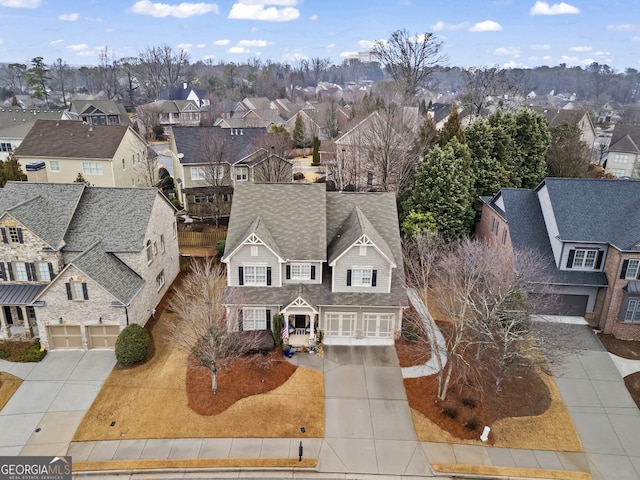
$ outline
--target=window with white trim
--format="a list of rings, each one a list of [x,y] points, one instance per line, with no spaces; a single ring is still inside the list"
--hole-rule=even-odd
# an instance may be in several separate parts
[[[156,277],[156,284],[157,290],[159,290],[164,286],[165,282],[165,277],[164,270],[162,270]]]
[[[69,281],[70,289],[71,299],[76,301],[87,300],[84,290],[83,286],[83,282],[77,281]]]
[[[252,285],[267,286],[267,266],[243,266],[244,285]]]
[[[365,335],[369,337],[373,337],[390,338],[393,333],[393,327],[395,316],[394,314],[376,314],[366,313],[363,315]]]
[[[242,326],[243,330],[264,330],[267,328],[266,323],[266,309],[245,308],[247,309],[243,309]]]
[[[311,264],[290,264],[290,280],[311,280]]]
[[[146,252],[146,256],[148,264],[152,263],[153,259],[152,249],[152,245],[150,240],[149,239],[146,243],[146,247],[145,248]]]
[[[373,269],[369,268],[363,268],[355,269],[355,268],[351,270],[351,286],[357,286],[361,287],[365,286],[367,287],[371,286],[372,282],[372,273]]]
[[[195,181],[200,180],[205,180],[205,171],[204,167],[191,167],[190,170],[191,176],[191,180]]]
[[[626,154],[615,154],[614,157],[614,162],[616,163],[620,163],[624,164],[628,163],[628,158],[630,157]]]
[[[48,262],[38,262],[37,265],[37,272],[38,280],[43,281],[50,281],[51,279],[51,273]]]
[[[640,299],[630,299],[628,303],[627,310],[625,314],[624,321],[627,322],[640,323]]]
[[[51,173],[52,172],[60,172],[60,170],[59,161],[55,160],[50,160],[49,164]]]
[[[617,177],[619,177],[626,176],[627,172],[625,169],[611,168],[610,171],[611,174]]]
[[[506,226],[503,230],[502,239],[502,244],[504,245],[506,244],[507,236],[507,231]]]
[[[214,180],[215,179],[223,179],[224,177],[224,165],[213,165],[212,170]]]
[[[638,276],[638,271],[640,267],[640,260],[629,260],[628,263],[626,272],[625,277],[625,279],[636,279]]]
[[[356,314],[354,313],[325,313],[325,336],[352,336],[355,330]]]
[[[96,175],[103,175],[103,168],[102,163],[98,162],[84,162],[82,163],[83,169],[83,174]]]
[[[573,264],[572,268],[578,268],[591,269],[595,268],[596,258],[597,260],[598,250],[582,249],[576,249],[573,261]]]
[[[21,281],[25,281],[29,280],[29,275],[27,272],[27,264],[24,262],[13,262],[14,269],[15,273],[15,279]]]
[[[236,181],[244,181],[248,180],[248,169],[245,167],[236,167],[235,172]]]
[[[21,238],[20,231],[17,227],[7,227],[7,234],[9,242],[10,243],[23,243]]]
[[[8,152],[12,150],[12,144],[8,142],[4,142],[0,143],[0,151],[4,152]]]
[[[491,224],[491,233],[496,236],[498,235],[499,227],[499,222],[494,215],[493,217],[492,215]]]

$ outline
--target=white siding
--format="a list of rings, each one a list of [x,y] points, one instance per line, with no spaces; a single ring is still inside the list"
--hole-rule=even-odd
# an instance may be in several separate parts
[[[593,271],[603,271],[605,265],[608,246],[604,244],[596,244],[576,243],[572,243],[566,242],[562,244],[562,249],[559,268],[561,270],[574,270],[567,267],[567,263],[570,251],[576,249],[599,250],[604,252],[601,264],[599,269],[593,269]],[[582,270],[591,270],[589,269],[579,269]]]
[[[277,256],[270,251],[265,245],[257,245],[258,252],[258,256],[251,256],[251,249],[252,245],[242,245],[229,260],[227,271],[228,281],[227,286],[239,286],[239,274],[238,267],[251,265],[255,265],[271,267],[272,282],[271,287],[281,287],[282,278],[280,265]]]
[[[366,256],[360,256],[359,246],[353,246],[337,261],[332,273],[332,290],[335,292],[354,292],[377,293],[386,293],[390,292],[391,267],[387,260],[380,254],[376,248],[369,246],[367,248]],[[377,271],[376,287],[365,287],[347,286],[347,271],[357,268],[370,268]]]
[[[562,243],[559,238],[559,232],[548,191],[548,190],[545,184],[538,192],[538,196],[547,231],[554,256],[556,264],[559,268],[562,254]]]
[[[281,273],[284,284],[322,284],[322,262],[296,261],[291,261],[286,264],[282,264],[282,271]],[[303,280],[291,278],[292,279],[287,280],[286,275],[286,267],[293,264],[308,264],[311,266],[315,266],[315,280]]]
[[[402,309],[397,307],[383,308],[385,307],[357,307],[335,306],[322,306],[320,310],[319,328],[323,330],[323,343],[330,345],[392,345],[396,336],[400,333],[402,321]],[[327,333],[327,313],[351,314],[355,314],[354,335],[331,335]],[[393,321],[392,334],[389,336],[364,335],[366,331],[364,321],[366,314],[373,315],[393,315]]]

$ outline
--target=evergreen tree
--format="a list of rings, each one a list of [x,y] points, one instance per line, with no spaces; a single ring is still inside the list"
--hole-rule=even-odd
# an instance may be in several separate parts
[[[296,118],[292,135],[293,139],[294,148],[303,148],[306,146],[306,142],[305,127],[304,122],[299,112],[296,117]]]
[[[48,75],[49,71],[43,60],[43,57],[36,57],[31,60],[31,68],[27,69],[26,78],[27,84],[32,90],[32,97],[45,100],[48,107],[48,98],[47,85],[50,78]]]
[[[547,159],[548,176],[562,177],[579,178],[585,178],[590,165],[591,153],[585,142],[581,140],[581,132],[579,128],[576,124],[563,123],[554,127],[550,127],[550,147]]]
[[[320,165],[320,141],[318,137],[314,135],[313,142],[312,166],[316,166]]]
[[[466,143],[465,135],[457,107],[454,105],[451,113],[444,125],[440,133],[439,143],[442,148],[452,139],[455,138],[462,144]]]
[[[529,109],[522,109],[513,114],[516,127],[513,137],[514,143],[518,146],[519,156],[519,168],[522,181],[521,188],[534,188],[542,181],[546,174],[547,170],[547,159],[550,143],[550,137],[548,125],[546,118],[542,115]]]
[[[14,152],[10,152],[6,160],[0,162],[0,187],[4,187],[7,181],[27,181],[27,176],[22,170],[18,160],[13,153]]]
[[[501,162],[501,159],[496,156],[496,129],[490,126],[488,122],[484,120],[476,120],[465,132],[468,146],[472,152],[471,161],[471,168],[474,178],[474,194],[475,192],[474,206],[477,212],[481,207],[481,201],[479,197],[485,195],[492,195],[498,192],[501,187],[508,185],[506,165]]]
[[[444,147],[437,146],[432,149],[423,162],[419,165],[414,188],[404,207],[405,211],[416,214],[431,214],[435,222],[436,231],[445,238],[451,240],[469,233],[474,216],[471,200],[473,193],[473,180],[470,170],[471,157],[468,148],[454,139]]]

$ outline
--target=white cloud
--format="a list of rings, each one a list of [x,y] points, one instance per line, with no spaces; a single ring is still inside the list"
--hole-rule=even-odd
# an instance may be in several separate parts
[[[220,40],[216,40],[212,43],[215,45],[220,46],[228,45],[230,42],[230,40],[226,39],[221,39]]]
[[[272,44],[272,42],[269,42],[265,40],[240,40],[237,44],[237,46],[242,47],[265,47]]]
[[[326,48],[329,49],[331,49],[335,47],[337,45],[334,43],[330,43],[332,44],[328,44]]]
[[[620,24],[618,25],[607,25],[607,29],[609,30],[616,31],[631,31],[636,29],[635,25],[631,24]]]
[[[632,37],[632,40],[635,41],[640,41],[640,36],[636,36]]]
[[[86,50],[90,47],[86,44],[73,44],[75,45],[71,45],[67,46],[67,49],[78,52],[84,50]]]
[[[206,44],[201,44],[203,43],[195,45],[196,48],[205,48],[206,46]]]
[[[288,53],[283,55],[283,60],[288,61],[308,60],[308,57],[298,52],[294,53]]]
[[[85,17],[84,19],[88,21],[94,22],[98,22],[99,23],[103,21],[103,19],[99,17]]]
[[[193,45],[189,43],[181,43],[177,45],[177,48],[188,52],[191,48]]]
[[[572,56],[562,55],[561,58],[564,61],[562,62],[571,63],[575,63],[579,62],[579,58],[574,56]]]
[[[62,21],[72,21],[70,22],[76,21],[80,18],[78,13],[72,13],[70,14],[62,14],[58,16],[58,19]]]
[[[497,31],[501,31],[502,27],[499,23],[489,20],[484,21],[476,23],[468,30],[472,32]]]
[[[513,56],[518,57],[521,55],[521,51],[519,48],[515,47],[511,47],[505,48],[506,47],[495,48],[494,53],[495,53],[499,55],[509,55]]]
[[[264,21],[273,21],[277,22],[284,21],[291,21],[297,19],[300,14],[299,9],[292,7],[298,2],[295,0],[239,0],[238,3],[234,3],[228,16],[229,19],[253,20]],[[284,6],[284,8],[278,8],[274,6],[265,7],[265,5],[271,5]]]
[[[468,26],[468,22],[464,22],[456,24],[449,24],[442,21],[438,21],[438,22],[430,27],[434,31],[443,31],[447,30],[452,31],[464,29]]]
[[[347,58],[351,58],[356,57],[358,56],[358,52],[352,51],[344,51],[339,54],[340,57]]]
[[[248,50],[243,47],[234,46],[234,47],[229,48],[228,52],[232,54],[236,54],[249,53],[249,50]]]
[[[551,45],[547,44],[535,44],[530,46],[530,49],[539,51],[540,50],[549,50],[551,49]]]
[[[364,50],[368,50],[372,48],[375,44],[375,41],[365,40],[360,40],[358,43],[360,47]]]
[[[541,58],[545,61],[550,62],[552,59],[552,57],[550,56],[544,56]]]
[[[0,0],[0,6],[8,7],[13,8],[37,8],[41,5],[41,0]]]
[[[318,15],[312,15],[310,18],[311,21],[315,21],[318,20]]]
[[[534,5],[530,10],[530,15],[534,16],[537,15],[549,15],[572,14],[578,14],[581,12],[578,8],[564,2],[554,4],[550,5],[546,2],[542,1],[537,1]]]
[[[198,15],[203,15],[212,12],[219,13],[219,9],[216,4],[202,3],[190,3],[184,2],[177,5],[172,5],[164,3],[153,3],[149,0],[140,0],[133,4],[130,10],[134,13],[144,15],[149,15],[158,18],[166,17],[170,16],[178,18],[187,18]]]
[[[64,42],[62,39],[56,39],[58,40],[51,41],[49,44],[53,46],[54,45],[58,45]]]
[[[576,52],[588,52],[592,50],[592,47],[588,46],[575,46],[569,48],[569,51]]]

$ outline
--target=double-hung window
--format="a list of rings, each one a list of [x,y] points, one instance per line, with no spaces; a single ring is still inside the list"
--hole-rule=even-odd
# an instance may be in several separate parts
[[[103,168],[102,163],[96,162],[84,162],[82,163],[83,169],[83,174],[98,175],[103,175]]]
[[[244,285],[248,285],[267,286],[267,266],[244,266],[243,270],[244,278]]]
[[[624,319],[625,323],[626,322],[640,323],[640,299],[630,299],[628,304],[626,313]]]
[[[191,167],[190,171],[191,173],[191,180],[205,180],[205,171],[204,167]]]
[[[357,269],[351,269],[351,286],[361,286],[368,287],[372,285],[372,269],[364,268]]]
[[[266,321],[266,309],[259,309],[249,308],[247,309],[243,309],[242,326],[243,330],[264,330],[267,328]]]
[[[634,279],[638,278],[638,273],[640,266],[640,260],[629,260],[627,266],[626,273],[624,278],[627,279]]]
[[[51,275],[50,264],[45,262],[38,262],[37,265],[37,274],[38,280],[43,281],[50,281],[51,279]]]
[[[596,258],[597,260],[598,250],[576,249],[573,261],[573,268],[591,269],[595,268]]]
[[[248,169],[245,167],[237,167],[235,170],[236,181],[246,181],[248,178]]]
[[[292,280],[311,280],[311,265],[307,264],[292,264],[290,267],[290,271],[291,275],[290,276]]]
[[[15,278],[17,280],[21,281],[25,281],[30,280],[29,275],[27,271],[28,265],[24,262],[14,262]]]
[[[213,175],[214,179],[219,180],[224,178],[224,165],[215,165],[211,168],[213,168]]]

